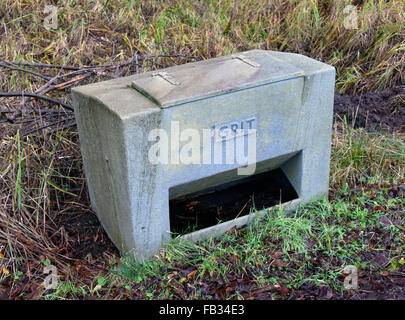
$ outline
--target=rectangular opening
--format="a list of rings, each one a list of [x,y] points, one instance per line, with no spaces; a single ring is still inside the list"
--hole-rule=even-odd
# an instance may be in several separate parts
[[[209,188],[169,200],[171,233],[174,236],[182,235],[206,228],[249,214],[252,209],[261,210],[278,204],[287,202],[299,198],[293,187],[281,169],[277,169],[261,173],[217,186]]]

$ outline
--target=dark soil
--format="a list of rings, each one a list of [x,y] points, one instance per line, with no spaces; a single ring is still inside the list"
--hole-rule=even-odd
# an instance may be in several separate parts
[[[58,220],[58,224],[64,227],[69,238],[75,240],[70,243],[70,248],[67,248],[66,256],[75,259],[85,259],[91,257],[91,259],[96,259],[101,258],[104,252],[108,252],[119,255],[119,252],[111,241],[101,225],[95,213],[89,211],[87,212],[81,212],[73,213],[63,216]]]
[[[342,119],[346,118],[347,122],[355,128],[363,127],[370,131],[383,131],[393,133],[405,133],[405,86],[396,86],[398,87],[389,88],[379,92],[371,92],[358,95],[342,95],[336,92],[334,105],[335,119]]]

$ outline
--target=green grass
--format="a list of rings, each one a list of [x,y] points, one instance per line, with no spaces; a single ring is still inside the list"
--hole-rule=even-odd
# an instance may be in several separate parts
[[[386,226],[380,223],[380,217],[385,213],[376,209],[377,205],[388,211],[395,210],[400,213],[405,207],[404,199],[387,199],[387,190],[383,188],[377,192],[373,189],[356,193],[349,203],[340,198],[331,201],[323,200],[302,207],[292,214],[286,214],[279,210],[273,210],[250,226],[240,230],[226,233],[223,237],[196,244],[184,242],[173,242],[166,247],[164,252],[159,258],[138,265],[130,257],[126,258],[114,272],[131,282],[143,283],[145,292],[150,293],[153,298],[164,299],[173,297],[170,289],[174,284],[186,287],[187,283],[194,284],[200,281],[209,281],[213,278],[228,282],[229,275],[241,276],[251,274],[251,281],[256,283],[256,289],[276,284],[285,283],[292,288],[298,288],[305,283],[322,284],[327,285],[337,292],[344,292],[343,283],[336,278],[343,273],[344,265],[366,266],[364,259],[366,253],[381,249],[377,246],[371,248],[368,235],[374,232],[389,235],[394,256],[403,254],[405,247],[404,231],[398,226]],[[191,269],[196,271],[195,278],[190,279],[173,270]],[[282,267],[271,265],[277,251],[286,264]],[[194,296],[185,295],[181,298],[199,298],[196,291]],[[324,257],[325,261],[318,262],[319,257]],[[340,263],[333,263],[334,259]]]
[[[193,299],[198,298],[209,298],[196,289],[190,294],[175,294],[173,290],[183,288],[180,292],[186,292],[189,286],[198,288],[200,282],[221,281],[231,287],[229,278],[234,276],[238,278],[249,277],[254,291],[269,286],[285,285],[289,290],[298,290],[302,285],[327,286],[337,294],[343,294],[348,291],[343,287],[342,274],[345,266],[352,265],[375,274],[385,269],[370,262],[368,255],[383,251],[391,262],[384,268],[396,268],[404,258],[405,247],[404,218],[405,200],[403,196],[394,197],[388,196],[392,185],[397,185],[404,182],[405,143],[402,138],[392,135],[370,134],[361,129],[354,129],[344,126],[339,130],[335,130],[332,161],[333,184],[338,185],[333,191],[329,201],[325,199],[302,206],[294,212],[287,214],[281,209],[273,209],[252,224],[244,228],[228,232],[219,238],[193,244],[176,240],[168,244],[157,258],[139,265],[130,257],[124,258],[119,266],[115,267],[113,273],[129,285],[136,283],[141,285],[144,298],[166,299],[171,298]],[[193,277],[189,278],[177,270],[195,270]],[[244,298],[239,292],[232,292],[224,298]],[[381,222],[381,216],[397,223],[388,225]],[[273,298],[283,298],[277,292],[272,294]]]
[[[59,284],[58,288],[51,293],[44,295],[43,299],[48,300],[57,300],[74,299],[78,296],[81,296],[89,294],[88,293],[84,287],[77,287],[76,284],[68,280],[69,281],[64,281]]]

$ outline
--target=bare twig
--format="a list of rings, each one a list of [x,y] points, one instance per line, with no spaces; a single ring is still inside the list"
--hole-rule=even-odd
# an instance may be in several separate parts
[[[12,64],[7,62],[0,62],[0,66],[1,66],[8,69],[23,72],[28,73],[46,80],[50,80],[50,77],[46,76],[36,72],[29,70],[12,66]]]
[[[24,132],[24,135],[28,135],[35,132],[39,132],[39,131],[44,129],[58,124],[64,122],[71,120],[74,120],[74,117],[68,117],[70,118],[61,119],[50,123],[37,128],[35,128],[27,132]],[[74,122],[73,124],[69,124],[68,127],[74,126],[75,124]],[[64,128],[66,126],[65,124]]]
[[[47,101],[60,105],[68,109],[73,111],[74,109],[72,106],[65,103],[59,100],[46,96],[30,92],[0,92],[0,97],[23,97],[27,96]]]
[[[59,69],[74,70],[78,70],[83,69],[79,67],[69,66],[54,65],[50,64],[38,63],[18,62],[10,62],[15,65],[32,67],[41,68],[54,68]]]
[[[85,66],[81,67],[69,66],[56,65],[40,63],[16,62],[4,62],[9,63],[15,65],[32,67],[39,68],[48,68],[63,69],[68,70],[81,71],[85,72],[89,70],[108,68],[115,68],[118,64],[112,64],[97,66]],[[119,64],[118,65],[120,67],[126,66],[130,64],[136,64],[135,60],[140,61],[147,60],[151,60],[157,58],[177,58],[182,57],[188,59],[198,59],[198,57],[189,55],[179,54],[158,54],[156,55],[136,56],[136,59],[131,58],[130,61]]]
[[[21,97],[23,98],[15,110],[3,114],[3,120],[1,122],[7,121],[11,123],[20,124],[23,122],[17,120],[21,118],[23,114],[24,106],[29,102],[36,99],[44,100],[64,107],[64,115],[67,116],[74,110],[72,106],[59,100],[50,97],[46,95],[54,90],[64,90],[79,82],[80,82],[92,76],[107,76],[114,72],[113,77],[118,77],[123,75],[125,69],[128,73],[131,66],[135,66],[135,73],[143,73],[146,61],[152,61],[156,66],[161,67],[165,66],[155,60],[159,58],[173,58],[198,59],[198,57],[184,54],[166,54],[146,55],[140,56],[136,51],[131,59],[121,63],[96,66],[87,66],[79,67],[63,65],[55,65],[42,63],[16,62],[0,61],[0,67],[4,67],[9,69],[28,73],[46,80],[46,83],[33,92],[0,92],[0,97]],[[28,117],[25,111],[23,123],[35,121],[39,117],[39,121],[44,121],[48,122],[60,113],[47,109],[41,109],[37,110],[33,105],[29,104],[33,113],[32,117]],[[26,69],[15,67],[20,66],[31,68],[42,68],[57,69],[57,74],[53,76],[46,75]],[[52,126],[60,122],[58,119],[57,121],[45,126]]]
[[[70,86],[91,76],[91,72],[87,74],[82,76],[78,76],[68,81],[51,86],[45,89],[40,91],[41,94],[43,94],[56,89],[61,90],[66,88]]]

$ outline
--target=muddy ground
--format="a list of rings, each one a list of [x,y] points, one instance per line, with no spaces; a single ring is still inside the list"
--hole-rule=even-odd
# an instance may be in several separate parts
[[[363,127],[370,131],[383,131],[393,133],[405,133],[405,86],[396,86],[398,87],[389,88],[377,93],[367,93],[356,95],[342,95],[338,93],[335,94],[335,102],[334,107],[335,117],[343,119],[345,116],[349,124],[353,124],[355,128]]]

